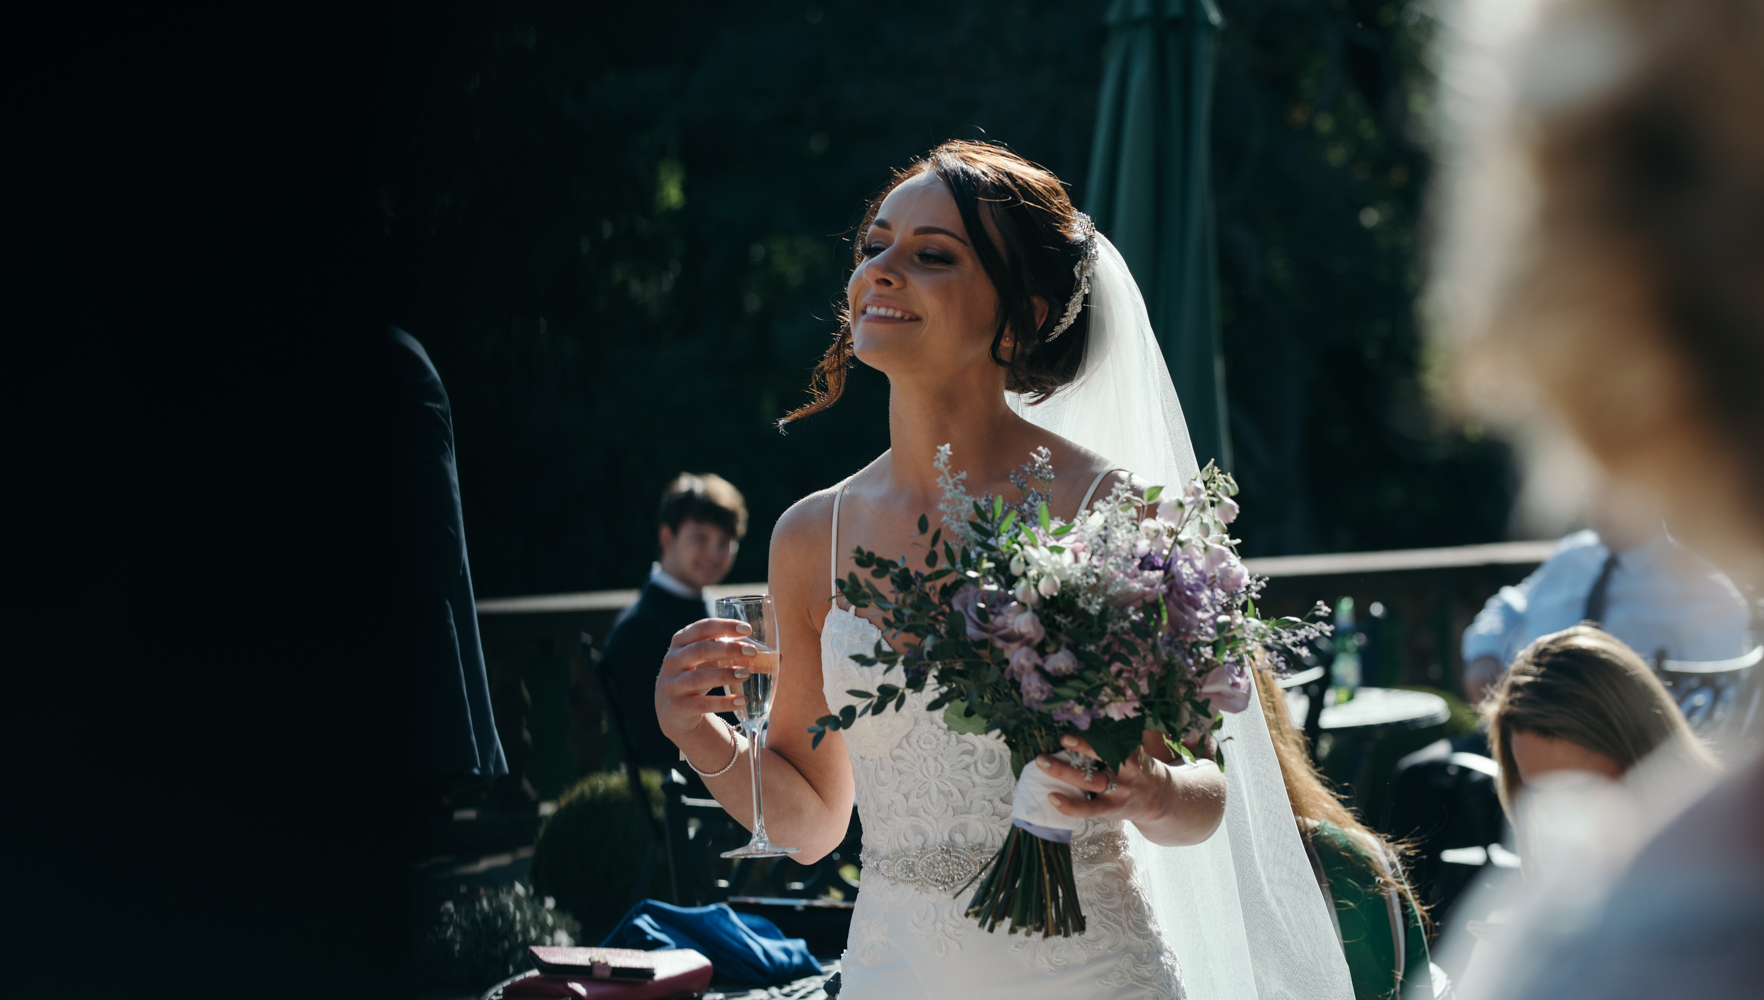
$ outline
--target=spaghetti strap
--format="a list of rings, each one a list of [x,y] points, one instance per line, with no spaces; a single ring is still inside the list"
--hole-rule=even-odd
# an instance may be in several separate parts
[[[1124,472],[1128,470],[1111,468],[1099,473],[1088,489],[1080,505],[1078,513],[1080,517],[1089,507],[1097,489],[1107,476],[1115,472]]]
[[[850,478],[840,483],[835,494],[832,516],[830,555],[830,586],[833,593],[837,597],[838,589],[837,585],[838,579],[837,567],[838,555],[838,518],[840,501],[845,487]]]

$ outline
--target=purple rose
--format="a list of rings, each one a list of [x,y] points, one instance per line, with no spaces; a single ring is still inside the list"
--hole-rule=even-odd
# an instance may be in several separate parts
[[[989,626],[981,623],[977,614],[977,609],[984,604],[981,589],[971,584],[961,588],[952,598],[952,607],[964,616],[967,639],[977,642],[990,640],[991,634]]]
[[[983,590],[971,584],[962,588],[952,599],[952,606],[963,615],[967,637],[972,641],[978,642],[990,640],[1001,648],[1008,648],[1023,640],[1010,625],[1011,620],[1027,610],[1010,598],[1006,593],[995,588]],[[986,624],[980,621],[978,610],[985,607],[989,616]]]
[[[1200,698],[1207,701],[1214,712],[1238,713],[1246,709],[1253,692],[1253,685],[1247,669],[1240,662],[1229,661],[1216,667],[1202,678],[1198,694]]]

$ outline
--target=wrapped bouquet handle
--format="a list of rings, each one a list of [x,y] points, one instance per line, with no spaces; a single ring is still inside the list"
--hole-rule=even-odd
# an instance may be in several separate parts
[[[1024,830],[1042,839],[1068,845],[1083,819],[1062,814],[1047,798],[1052,793],[1072,794],[1073,787],[1053,777],[1042,767],[1026,765],[1018,779],[1012,807],[1013,828]],[[1068,749],[1053,756],[1085,770],[1087,763],[1094,768],[1095,761]]]

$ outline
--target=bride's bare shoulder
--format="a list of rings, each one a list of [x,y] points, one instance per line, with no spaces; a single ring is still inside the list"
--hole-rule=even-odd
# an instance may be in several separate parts
[[[833,504],[837,485],[813,493],[797,501],[780,516],[773,531],[771,541],[773,558],[795,556],[799,551],[817,548],[824,550],[830,548]]]
[[[1092,498],[1107,497],[1117,482],[1131,482],[1131,470],[1125,470],[1109,457],[1092,451],[1065,438],[1049,433],[1047,444],[1050,450],[1056,477],[1055,495],[1062,507],[1074,508],[1093,483],[1097,484],[1095,490],[1091,492]]]

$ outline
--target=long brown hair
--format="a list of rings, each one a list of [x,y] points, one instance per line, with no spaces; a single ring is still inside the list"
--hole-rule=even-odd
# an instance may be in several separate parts
[[[1384,839],[1365,826],[1328,786],[1312,762],[1306,737],[1292,722],[1283,693],[1270,673],[1260,671],[1256,679],[1257,690],[1294,816],[1315,822],[1329,822],[1347,832],[1380,840]]]
[[[983,267],[999,296],[999,310],[990,353],[995,363],[1007,369],[1006,389],[1030,395],[1038,403],[1075,378],[1088,340],[1089,312],[1082,309],[1074,322],[1051,343],[1046,339],[1061,317],[1076,286],[1074,268],[1082,256],[1084,234],[1079,217],[1057,175],[1001,146],[964,140],[950,140],[898,172],[869,203],[853,241],[853,267],[862,261],[863,242],[886,196],[903,183],[926,172],[935,173],[951,193]],[[847,300],[838,308],[838,330],[811,378],[811,400],[778,421],[781,430],[790,422],[831,407],[842,394],[848,369],[853,360],[853,318]],[[1046,317],[1038,324],[1035,318],[1037,298],[1047,303]],[[1004,335],[1011,330],[1019,331],[1008,353],[1003,351]],[[994,224],[1003,246],[995,245],[984,222]]]
[[[1519,731],[1565,740],[1614,760],[1625,773],[1661,746],[1673,742],[1693,762],[1713,769],[1715,762],[1683,717],[1659,680],[1641,657],[1604,631],[1586,624],[1539,638],[1521,652],[1510,670],[1485,701],[1482,709],[1489,722],[1489,743],[1502,772],[1498,789],[1503,807],[1510,817],[1522,784],[1512,750],[1512,733]]]
[[[1428,926],[1429,915],[1402,878],[1401,862],[1410,852],[1409,845],[1389,839],[1367,827],[1325,782],[1312,761],[1304,733],[1293,724],[1283,693],[1270,671],[1257,670],[1256,688],[1283,779],[1292,811],[1306,839],[1312,835],[1308,825],[1327,821],[1363,843],[1382,846],[1395,863],[1388,873],[1368,855],[1368,868],[1384,887],[1400,891],[1414,909],[1423,926]]]

